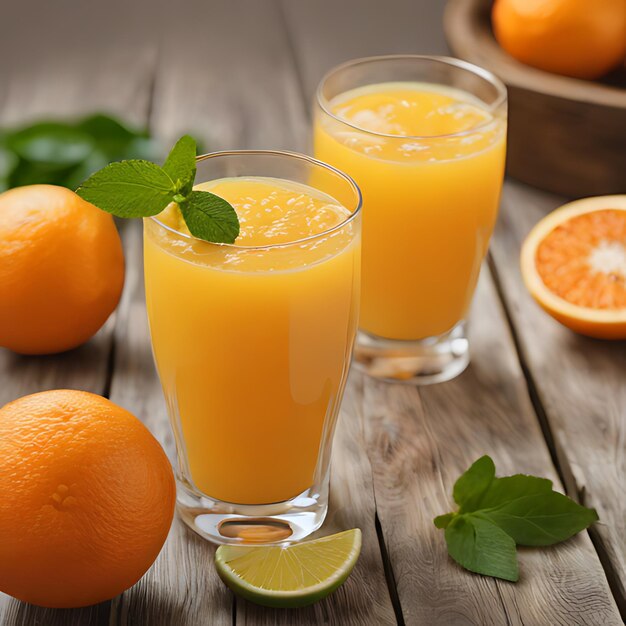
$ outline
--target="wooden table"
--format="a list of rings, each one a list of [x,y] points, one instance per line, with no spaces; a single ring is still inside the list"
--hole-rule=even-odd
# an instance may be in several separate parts
[[[266,624],[519,624],[536,625],[619,624],[626,613],[626,351],[624,342],[604,343],[573,335],[539,310],[522,286],[518,264],[520,241],[537,220],[564,200],[508,181],[489,260],[484,269],[471,316],[472,364],[456,381],[421,389],[380,383],[352,373],[334,446],[331,512],[322,533],[358,526],[363,530],[363,552],[352,577],[335,595],[313,607],[292,612],[263,609],[234,597],[219,581],[212,564],[214,548],[177,522],[156,564],[135,587],[108,603],[82,610],[54,611],[27,606],[0,594],[0,622],[3,626]],[[44,115],[64,116],[107,109],[150,129],[168,142],[188,130],[203,138],[210,149],[251,147],[307,150],[310,106],[315,85],[325,70],[347,58],[396,52],[447,53],[441,29],[441,0],[186,0],[182,2],[110,0],[104,3],[59,0],[37,4],[4,2],[0,58],[0,123],[11,124]],[[493,456],[500,473],[528,472],[550,477],[571,496],[597,509],[601,520],[591,531],[550,550],[520,550],[521,580],[515,585],[464,572],[448,558],[442,534],[431,525],[434,515],[451,510],[451,486],[461,471],[484,452]],[[143,292],[140,225],[127,223],[122,227],[127,263],[126,287],[118,311],[92,341],[76,351],[53,357],[25,358],[0,350],[0,404],[27,393],[54,388],[80,388],[105,395],[140,416],[171,453],[172,439],[150,352]]]

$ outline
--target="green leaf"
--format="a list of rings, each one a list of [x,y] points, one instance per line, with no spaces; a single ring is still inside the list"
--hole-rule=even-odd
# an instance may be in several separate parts
[[[76,126],[80,130],[86,133],[99,143],[107,141],[113,141],[116,143],[128,142],[137,136],[146,136],[144,131],[137,132],[130,129],[117,119],[111,116],[100,113],[96,113],[81,120]]]
[[[480,498],[473,502],[474,510],[490,508],[530,495],[548,494],[552,492],[552,482],[548,479],[522,474],[517,474],[507,477],[495,478]]]
[[[10,187],[10,183],[9,183],[12,172],[14,171],[18,164],[19,159],[15,154],[0,144],[0,193]]]
[[[226,200],[209,192],[199,191],[192,191],[186,201],[179,204],[183,217],[192,235],[197,238],[216,243],[234,243],[239,233],[239,223],[236,211]]]
[[[185,196],[189,195],[192,189],[196,173],[196,144],[194,139],[188,135],[184,135],[178,141],[172,149],[163,165],[163,169],[170,177],[174,181],[176,192],[180,193]]]
[[[554,491],[518,497],[493,508],[481,511],[476,514],[496,524],[512,537],[518,545],[533,546],[547,546],[566,540],[598,520],[596,511],[581,505],[564,495]]]
[[[11,131],[0,130],[0,144],[12,158],[9,167],[0,167],[0,186],[9,187],[38,183],[59,185],[72,188],[94,171],[112,161],[124,159],[153,158],[155,153],[155,144],[144,130],[137,131],[126,126],[116,119],[103,114],[95,114],[77,122],[43,121]]]
[[[109,157],[104,153],[99,150],[94,150],[87,158],[72,168],[71,171],[64,175],[63,185],[71,189],[75,189],[92,174],[108,165],[110,161]]]
[[[112,163],[93,174],[78,187],[77,194],[101,209],[120,217],[143,217],[158,214],[173,201],[177,203],[192,235],[204,240],[217,243],[233,243],[239,234],[239,222],[235,209],[225,200],[209,192],[192,191],[196,171],[195,162],[195,142],[190,136],[183,136],[172,149],[163,167],[145,160],[131,160]],[[86,160],[72,170],[71,177],[81,173],[81,168],[91,168],[92,164]],[[106,125],[108,121],[96,118],[91,120],[91,124]],[[96,150],[92,154],[96,162],[103,156]]]
[[[88,135],[76,128],[64,123],[54,122],[42,122],[27,127],[10,134],[6,139],[6,145],[22,159],[42,167],[47,167],[51,169],[63,169],[78,163],[87,157],[92,150],[93,145]]]
[[[130,160],[110,164],[89,177],[76,191],[79,196],[101,209],[117,216],[126,218],[150,216],[160,213],[172,200],[175,192],[172,180],[161,167],[148,161],[138,160]]]
[[[136,131],[132,130],[113,117],[102,114],[95,114],[84,119],[75,126],[91,138],[94,149],[107,156],[106,162],[128,158],[141,158],[150,156],[132,149],[133,143],[139,139],[145,140],[147,136],[146,131]]]
[[[488,489],[495,477],[495,466],[492,459],[486,455],[474,462],[471,466],[456,482],[453,488],[453,497],[455,502],[461,506],[462,510],[473,510],[475,504],[480,498],[484,492]]]
[[[433,520],[437,528],[444,529],[450,555],[469,570],[510,580],[517,580],[517,565],[515,559],[511,560],[511,550],[515,558],[515,545],[538,546],[547,546],[566,540],[598,520],[596,511],[580,505],[566,496],[553,490],[552,483],[549,479],[520,474],[496,479],[494,463],[487,455],[477,460],[454,484],[454,499],[460,507],[458,512],[441,515]],[[511,567],[515,562],[515,572]]]
[[[519,574],[515,544],[514,540],[501,529],[490,521],[469,514],[456,517],[448,526],[445,531],[445,537],[450,556],[464,568],[476,573],[495,577],[514,582],[518,580]]]
[[[155,141],[149,137],[138,136],[126,145],[124,152],[120,155],[120,159],[126,159],[155,160],[158,152]]]
[[[51,169],[45,165],[28,162],[22,159],[18,159],[14,168],[9,172],[7,180],[9,188],[35,184],[50,184],[64,186],[67,178],[75,166],[72,166],[61,169]]]
[[[434,525],[439,529],[445,529],[456,516],[456,513],[448,513],[443,515],[437,516],[433,521]]]

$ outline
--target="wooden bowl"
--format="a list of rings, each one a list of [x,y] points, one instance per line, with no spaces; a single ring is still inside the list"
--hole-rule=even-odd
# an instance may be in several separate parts
[[[448,0],[444,19],[444,28],[449,47],[456,56],[492,71],[507,84],[509,96],[509,125],[507,171],[511,176],[541,189],[572,197],[626,192],[626,72],[624,68],[601,82],[580,80],[552,74],[525,65],[510,57],[496,42],[491,29],[491,0]]]

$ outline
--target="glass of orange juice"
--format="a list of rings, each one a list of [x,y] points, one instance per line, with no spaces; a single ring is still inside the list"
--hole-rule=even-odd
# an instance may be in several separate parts
[[[204,537],[220,543],[269,542],[301,539],[321,526],[327,510],[331,442],[346,379],[356,332],[360,281],[360,192],[351,178],[304,155],[268,151],[235,151],[199,156],[195,189],[210,191],[232,203],[238,214],[241,232],[233,245],[208,243],[191,237],[175,204],[144,223],[145,289],[153,350],[177,444],[178,460],[178,509],[186,523]]]
[[[464,324],[497,215],[505,161],[507,99],[505,86],[489,72],[467,63],[450,58],[406,55],[359,59],[342,65],[329,72],[318,87],[314,125],[314,155],[353,177],[363,193],[363,264],[360,323],[354,359],[360,368],[377,377],[423,384],[448,380],[463,371],[469,362],[469,347]]]

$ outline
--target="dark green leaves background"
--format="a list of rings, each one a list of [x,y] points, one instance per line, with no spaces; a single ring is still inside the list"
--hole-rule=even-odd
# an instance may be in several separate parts
[[[98,113],[73,122],[43,121],[15,129],[0,132],[0,192],[16,186],[45,183],[58,185],[74,189],[91,174],[111,162],[126,159],[158,159],[160,152],[147,131],[130,128],[115,118]]]

